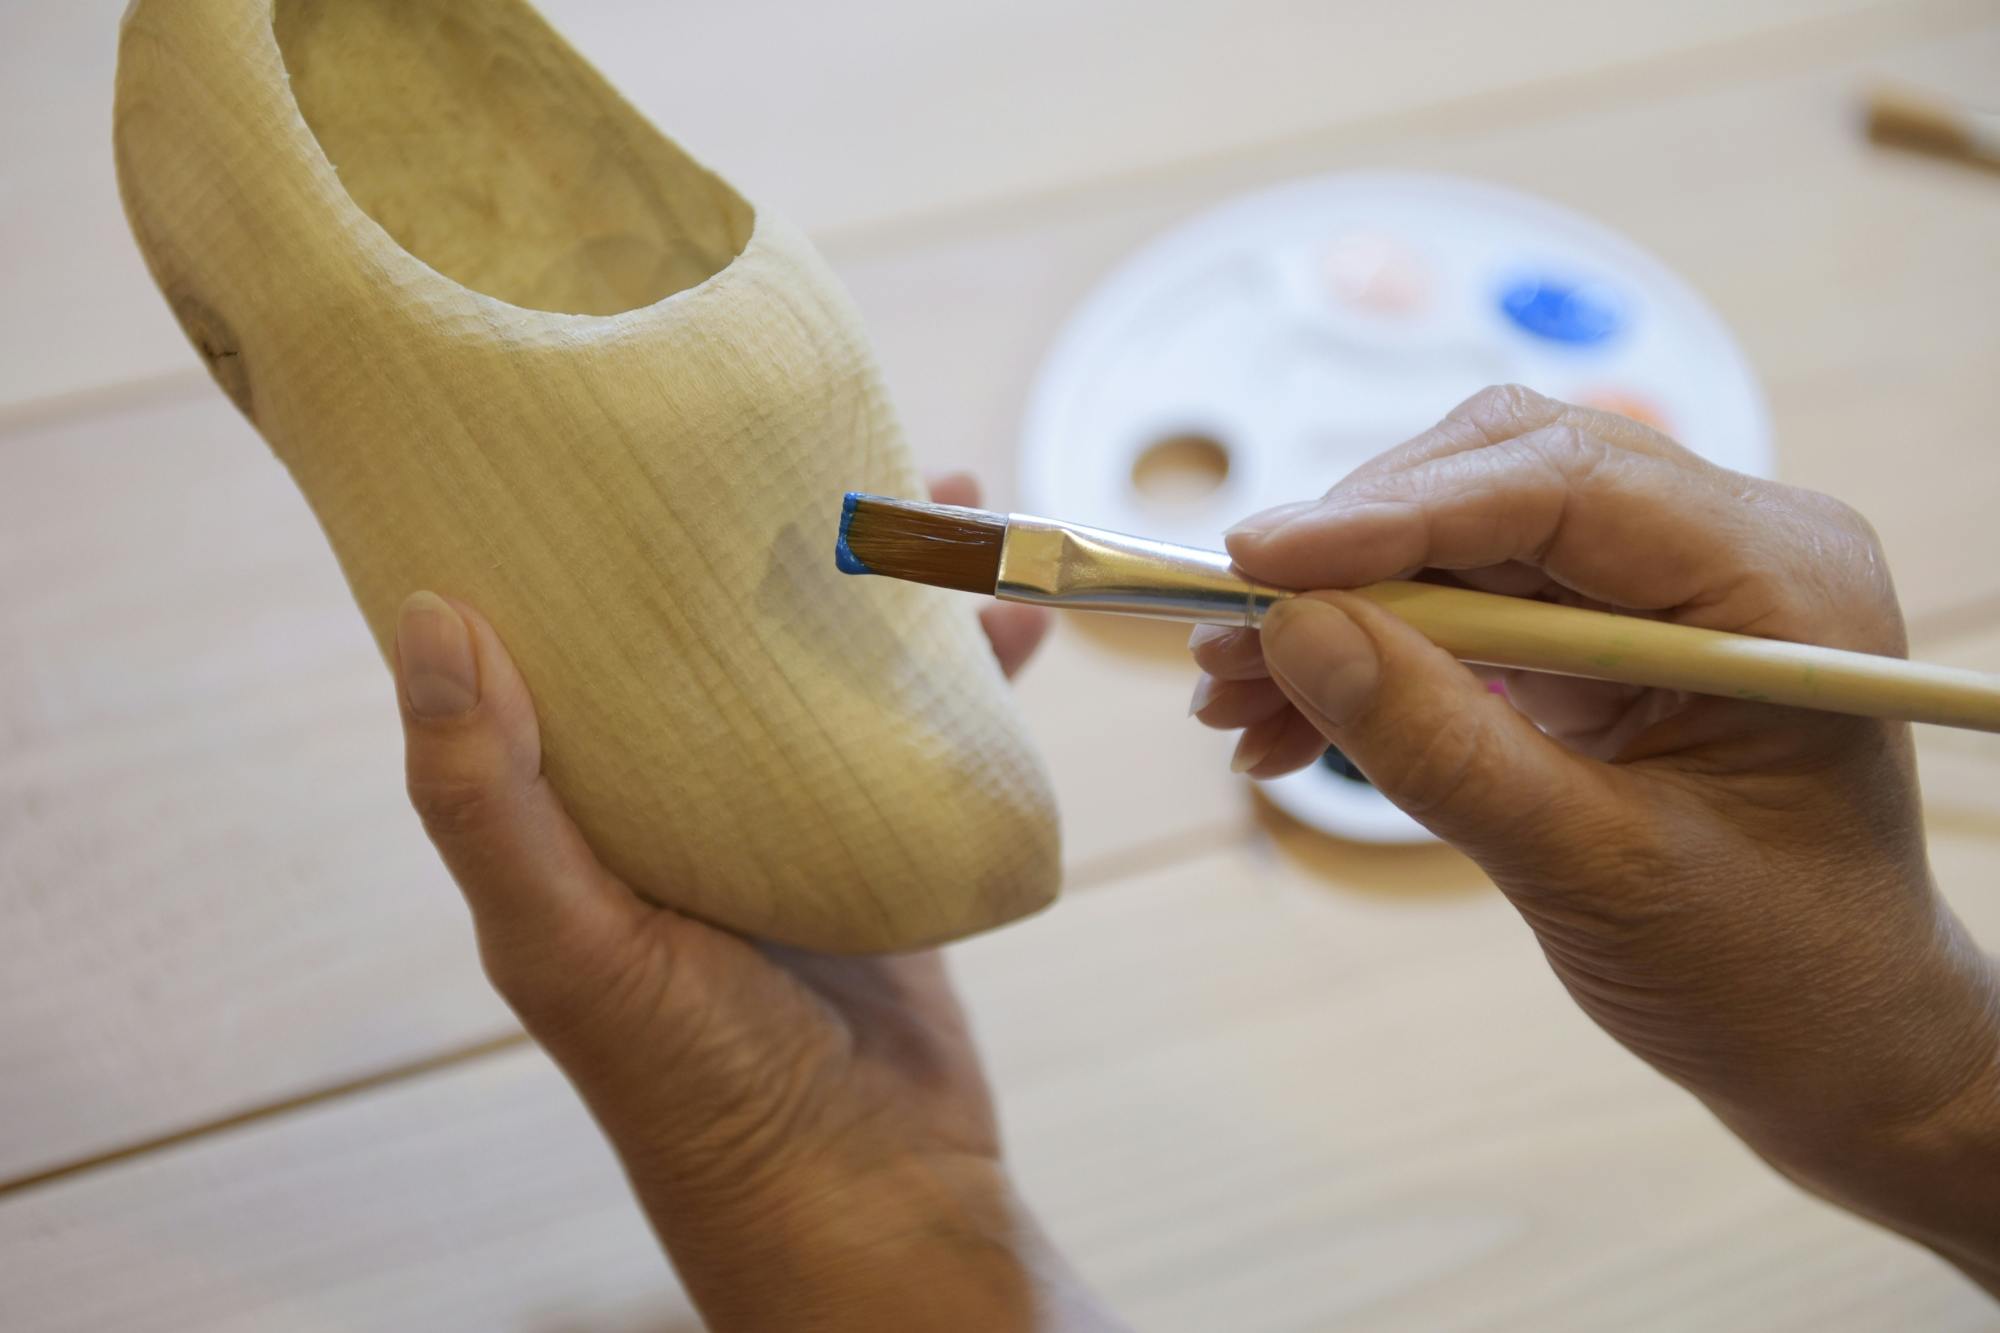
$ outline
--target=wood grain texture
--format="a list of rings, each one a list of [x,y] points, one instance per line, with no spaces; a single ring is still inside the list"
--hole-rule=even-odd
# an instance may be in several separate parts
[[[154,276],[217,381],[271,443],[315,509],[384,654],[391,654],[397,606],[419,587],[472,601],[500,630],[537,700],[545,773],[608,866],[648,897],[756,936],[837,952],[912,947],[986,928],[1044,906],[1056,891],[1057,841],[1047,784],[965,602],[934,590],[839,576],[830,559],[841,492],[917,495],[921,487],[849,302],[798,232],[748,203],[645,124],[521,2],[287,1],[265,0],[136,3],[123,26],[115,139],[124,200]]]
[[[1803,1196],[1761,1166],[1689,1099],[1620,1052],[1573,1009],[1513,912],[1448,851],[1406,856],[1293,847],[1285,832],[1074,897],[1061,911],[954,949],[955,967],[991,1059],[1019,1179],[1058,1240],[1134,1326],[1151,1330],[1440,1329],[1967,1330],[1991,1326],[1991,1303],[1929,1255]],[[521,1052],[0,1202],[0,1247],[37,1281],[0,1290],[0,1317],[17,1333],[184,1329],[675,1330],[694,1327],[597,1135],[559,1077],[535,1054]]]

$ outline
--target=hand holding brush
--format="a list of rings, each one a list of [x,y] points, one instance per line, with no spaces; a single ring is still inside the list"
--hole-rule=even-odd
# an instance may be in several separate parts
[[[1619,1041],[1695,1094],[1763,1156],[1815,1192],[1921,1239],[2000,1293],[2000,975],[1938,893],[1927,863],[1909,727],[1871,717],[1771,706],[1781,701],[1990,725],[1990,680],[1906,663],[1902,618],[1879,544],[1864,520],[1828,497],[1723,471],[1637,423],[1506,388],[1478,394],[1433,429],[1357,470],[1321,498],[1260,514],[1228,533],[1226,557],[962,511],[900,526],[894,544],[855,506],[845,559],[1029,599],[1195,619],[1196,715],[1209,726],[1241,730],[1236,767],[1266,777],[1308,765],[1332,742],[1392,801],[1480,863],[1536,932],[1553,969],[1583,1008]],[[1509,667],[1503,699],[1453,654]],[[1419,571],[1443,572],[1458,588],[1404,582]]]
[[[2000,731],[2000,677],[1888,655],[1720,630],[1695,617],[1659,619],[1465,587],[1395,578],[1353,586],[1348,592],[1390,610],[1462,662],[1858,715]],[[1230,555],[1045,519],[851,493],[845,501],[836,556],[842,569],[995,596],[1006,601],[1255,630],[1296,591],[1249,578]],[[1344,541],[1366,541],[1371,524],[1393,534],[1400,511],[1357,514],[1354,501],[1327,500],[1344,521]],[[1290,506],[1236,531],[1231,547],[1251,549],[1276,525],[1304,518],[1312,506]],[[1441,516],[1448,522],[1486,524],[1492,497],[1470,497],[1462,511]],[[1510,514],[1509,521],[1548,525],[1561,514]],[[1572,456],[1592,446],[1565,441]],[[1536,457],[1521,464],[1539,470],[1547,461]],[[1558,583],[1537,591],[1570,593]]]

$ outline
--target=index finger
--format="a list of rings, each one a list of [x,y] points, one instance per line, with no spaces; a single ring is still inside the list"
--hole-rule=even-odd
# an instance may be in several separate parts
[[[1485,387],[1452,408],[1436,426],[1362,464],[1347,476],[1342,485],[1404,470],[1431,460],[1497,444],[1549,426],[1569,425],[1621,448],[1657,455],[1673,454],[1681,448],[1663,434],[1625,416],[1555,400],[1515,383]]]
[[[1350,588],[1426,569],[1471,570],[1518,562],[1591,599],[1615,606],[1664,612],[1689,624],[1872,651],[1900,651],[1901,625],[1870,531],[1838,502],[1726,471],[1663,439],[1646,451],[1623,447],[1571,424],[1557,422],[1489,445],[1445,452],[1403,467],[1349,478],[1313,504],[1282,509],[1229,534],[1229,553],[1251,577],[1293,589]]]

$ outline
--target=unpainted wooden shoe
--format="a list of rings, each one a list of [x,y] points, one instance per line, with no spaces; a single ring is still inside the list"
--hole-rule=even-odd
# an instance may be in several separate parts
[[[828,951],[886,951],[946,940],[1017,918],[1052,899],[1059,862],[1051,793],[965,599],[901,582],[842,578],[830,558],[844,491],[919,496],[919,480],[850,301],[798,231],[752,205],[645,122],[526,5],[515,0],[135,0],[122,27],[115,124],[117,167],[129,218],[157,282],[216,379],[288,467],[319,517],[378,642],[389,649],[398,605],[417,588],[463,598],[490,617],[531,685],[544,734],[544,770],[605,861],[649,898],[757,937]]]

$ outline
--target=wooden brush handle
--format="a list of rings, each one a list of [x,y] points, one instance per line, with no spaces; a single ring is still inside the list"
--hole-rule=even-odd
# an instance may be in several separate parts
[[[1407,582],[1385,582],[1353,590],[1405,620],[1462,661],[1859,715],[2000,732],[2000,676],[1895,658],[1740,635],[1457,588]]]

